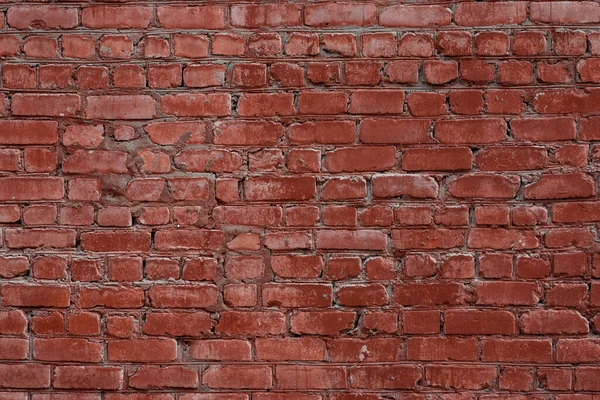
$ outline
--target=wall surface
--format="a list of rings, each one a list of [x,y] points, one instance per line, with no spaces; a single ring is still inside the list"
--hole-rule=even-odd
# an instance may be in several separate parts
[[[600,3],[593,1],[525,2],[327,1],[5,1],[0,2],[0,235],[0,400],[522,400],[591,400],[600,397],[600,280],[598,174],[600,157]]]

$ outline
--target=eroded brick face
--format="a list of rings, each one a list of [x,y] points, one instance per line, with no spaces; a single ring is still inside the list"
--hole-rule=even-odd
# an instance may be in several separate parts
[[[598,178],[600,127],[600,4],[595,1],[409,2],[313,1],[37,1],[1,1],[0,27],[0,400],[524,400],[590,400],[600,396],[600,282]]]

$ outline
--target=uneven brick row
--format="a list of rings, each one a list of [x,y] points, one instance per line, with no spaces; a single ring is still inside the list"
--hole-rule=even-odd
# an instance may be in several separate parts
[[[564,29],[555,30],[531,29],[515,32],[488,29],[474,32],[458,30],[450,30],[425,33],[418,31],[409,32],[381,31],[363,34],[291,31],[281,34],[276,32],[262,33],[161,33],[140,37],[136,35],[117,34],[69,33],[44,35],[3,33],[0,37],[0,55],[10,58],[71,60],[75,61],[97,59],[111,60],[126,59],[158,59],[173,58],[200,59],[210,57],[217,58],[253,58],[268,57],[313,58],[317,57],[376,58],[404,57],[429,58],[434,56],[455,57],[477,56],[482,57],[502,57],[529,58],[537,56],[552,57],[568,57],[600,54],[600,34],[594,30]]]
[[[9,29],[73,29],[79,26],[92,29],[148,29],[154,26],[175,29],[196,29],[217,30],[231,28],[246,28],[304,26],[317,28],[324,27],[331,28],[353,26],[369,27],[374,25],[406,28],[456,25],[464,27],[541,24],[571,24],[580,25],[600,23],[600,6],[593,1],[533,2],[515,2],[470,4],[469,3],[430,5],[380,5],[368,3],[296,4],[178,5],[87,5],[83,7],[18,5],[8,7],[5,18]]]
[[[425,83],[432,85],[450,85],[455,86],[462,81],[480,86],[496,79],[503,86],[529,86],[535,83],[543,85],[572,83],[575,79],[582,83],[600,83],[600,58],[587,58],[578,62],[576,67],[570,62],[526,61],[513,60],[496,62],[471,59],[458,62],[430,60],[422,62],[415,60],[399,60],[386,62],[368,61],[293,63],[236,63],[232,65],[207,63],[186,65],[173,63],[166,64],[136,65],[119,65],[114,67],[92,66],[53,65],[5,64],[2,71],[2,84],[5,89],[83,89],[88,90],[135,89],[215,88],[255,89],[271,87],[292,88],[311,87],[317,89],[320,85],[375,86],[413,85],[421,82],[421,75]]]

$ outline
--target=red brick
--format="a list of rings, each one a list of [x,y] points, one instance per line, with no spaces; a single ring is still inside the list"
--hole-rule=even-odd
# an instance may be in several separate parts
[[[382,147],[377,147],[364,146],[352,148],[341,148],[325,154],[325,167],[330,173],[369,171],[384,171],[392,169],[397,164],[396,155],[396,149],[390,146]]]
[[[505,32],[480,32],[475,37],[475,51],[478,56],[500,56],[507,55],[508,53],[510,42],[510,38]]]
[[[82,366],[59,366],[54,370],[53,384],[55,388],[72,389],[107,390],[116,390],[121,388],[123,384],[123,372],[121,367]]]
[[[29,285],[5,284],[2,288],[2,304],[5,306],[28,307],[52,307],[63,308],[70,306],[70,288],[67,286],[47,285]]]
[[[39,389],[48,388],[50,385],[50,366],[35,364],[15,364],[3,363],[0,367],[0,384],[3,388],[24,389]]]
[[[516,176],[505,176],[476,174],[462,176],[458,178],[450,184],[449,191],[453,196],[461,198],[514,198],[520,186],[520,179]]]
[[[332,336],[336,336],[342,331],[351,329],[356,321],[356,316],[354,312],[334,311],[325,311],[321,312],[317,311],[310,312],[299,312],[294,314],[291,319],[291,332],[298,334],[312,334]]]
[[[256,356],[258,360],[277,361],[305,360],[308,361],[324,361],[326,354],[326,349],[325,342],[318,338],[304,337],[306,338],[272,338],[256,339],[255,343],[256,349]]]
[[[86,339],[68,338],[54,338],[50,339],[35,339],[33,343],[33,359],[44,361],[83,362],[98,362],[102,361],[102,345],[98,342],[93,342]]]
[[[260,366],[228,365],[222,366],[217,365],[209,366],[202,374],[202,383],[210,388],[247,389],[268,389],[272,387],[273,381],[271,367],[267,366]]]
[[[299,201],[313,199],[316,194],[316,184],[314,178],[306,177],[290,177],[268,178],[256,177],[258,178],[248,178],[244,184],[246,198],[251,201]]]
[[[97,252],[109,252],[148,251],[150,248],[150,233],[146,232],[89,232],[81,234],[81,244],[84,249]]]
[[[426,378],[429,385],[436,387],[458,389],[462,389],[479,390],[491,387],[498,374],[496,368],[483,366],[432,366],[426,368]]]
[[[305,7],[304,12],[304,23],[309,26],[320,27],[326,27],[363,26],[371,26],[376,24],[376,5],[370,4],[334,3],[330,4],[322,3],[324,4],[316,4]]]
[[[507,125],[502,119],[446,119],[438,121],[435,126],[434,136],[443,143],[453,144],[490,143],[500,142],[506,139]]]
[[[41,65],[38,69],[39,74],[40,88],[45,89],[67,88],[73,86],[73,66],[69,65]]]
[[[466,148],[449,148],[445,149],[408,149],[403,153],[402,162],[402,168],[407,171],[445,171],[468,170],[472,168],[472,154],[470,149]]]
[[[565,2],[556,3],[548,2],[535,3],[531,5],[530,18],[532,22],[540,23],[563,24],[570,24],[574,23],[578,24],[595,23],[600,22],[600,7],[596,4],[592,2],[582,2],[569,3]]]
[[[246,360],[250,360],[251,356],[251,349],[250,344],[248,341],[232,339],[232,340],[216,339],[212,340],[203,340],[191,343],[190,355],[193,359],[200,360],[213,360],[218,361],[233,360],[237,361]]]
[[[317,248],[326,249],[334,249],[379,250],[384,250],[387,246],[387,236],[383,232],[372,230],[351,231],[347,230],[326,230],[318,233],[316,240]]]
[[[238,335],[242,334],[252,336],[263,336],[283,333],[285,330],[285,317],[282,313],[273,311],[265,312],[243,312],[229,311],[223,313],[215,329],[217,333],[221,333],[227,335]]]
[[[552,341],[543,339],[485,339],[482,343],[482,352],[481,359],[486,362],[506,362],[537,363],[548,363],[552,361]]]
[[[462,303],[462,286],[457,283],[437,283],[431,284],[407,283],[405,284],[396,284],[393,289],[394,294],[393,298],[395,302],[401,305],[440,305],[444,304],[455,305]]]
[[[516,320],[514,315],[510,311],[492,310],[452,310],[444,313],[444,330],[446,334],[471,335],[512,335],[516,334]]]
[[[478,358],[477,341],[475,338],[440,337],[413,337],[407,339],[407,360],[438,361],[446,361],[450,360],[459,361],[473,361]]]
[[[398,114],[403,111],[404,97],[404,91],[396,90],[355,90],[352,94],[348,111],[352,114]]]
[[[156,102],[152,97],[145,95],[121,95],[117,96],[88,96],[87,101],[86,117],[94,119],[152,119],[156,114]]]
[[[35,58],[53,58],[57,56],[58,48],[58,43],[56,39],[52,37],[36,36],[30,36],[25,39],[23,46],[23,49],[25,53],[26,57]]]
[[[147,362],[167,362],[175,360],[177,356],[177,345],[175,340],[171,339],[132,339],[128,340],[114,340],[109,342],[107,347],[108,351],[108,360],[112,361]]]
[[[421,6],[413,6],[399,5],[385,8],[379,15],[379,21],[380,25],[394,27],[407,27],[414,28],[450,25],[452,17],[451,12],[448,8],[439,5]]]
[[[163,6],[157,7],[156,13],[161,27],[169,29],[223,29],[225,26],[225,7],[216,5],[196,6]]]
[[[345,369],[338,366],[288,366],[280,365],[275,368],[275,377],[278,389],[306,390],[311,389],[338,389],[346,387],[347,378]]]
[[[519,2],[505,2],[503,3],[469,3],[459,4],[455,11],[455,20],[458,25],[467,26],[490,26],[499,25],[520,24],[526,21],[527,13],[526,4]]]
[[[14,115],[35,116],[48,116],[52,117],[67,116],[74,116],[79,112],[81,105],[81,100],[79,96],[74,94],[33,94],[17,93],[12,96],[12,111]]]
[[[134,374],[129,377],[128,383],[130,387],[138,389],[169,388],[196,388],[199,383],[198,372],[194,369],[177,366],[155,367],[157,366],[141,366]]]
[[[425,175],[391,174],[389,175],[377,175],[372,179],[373,189],[373,194],[375,197],[386,198],[405,196],[417,198],[433,198],[437,197],[439,190],[439,186],[434,178]]]

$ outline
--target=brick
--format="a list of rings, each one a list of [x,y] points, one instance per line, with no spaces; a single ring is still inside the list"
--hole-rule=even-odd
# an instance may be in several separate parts
[[[14,335],[23,336],[26,332],[28,326],[28,322],[23,312],[18,310],[13,310],[11,311],[6,311],[0,312],[0,322],[2,322],[1,326],[0,331],[3,335]]]
[[[27,65],[13,64],[6,64],[3,69],[2,80],[3,86],[7,88],[22,89],[29,89],[38,87],[37,86],[36,68]]]
[[[593,182],[588,175],[582,174],[566,174],[562,175],[542,175],[539,180],[525,187],[525,198],[539,199],[554,198],[573,198],[594,196],[595,192],[595,188]],[[564,190],[559,193],[554,192],[556,185],[561,186],[568,181],[569,190]],[[552,190],[549,186],[553,186]]]
[[[118,367],[84,366],[60,366],[55,369],[53,381],[54,388],[58,388],[100,390],[116,390],[121,388],[123,384],[123,373],[122,368]]]
[[[552,343],[550,340],[538,339],[485,339],[482,343],[482,354],[481,358],[483,361],[498,362],[502,362],[541,363],[547,363],[552,361]]]
[[[12,28],[19,29],[69,29],[78,26],[78,16],[76,8],[70,8],[50,6],[17,6],[9,8],[6,16],[7,22]]]
[[[326,346],[324,341],[318,338],[304,337],[306,338],[266,338],[256,339],[255,343],[256,347],[256,357],[261,360],[274,361],[288,361],[295,360],[318,361],[324,361],[326,354]]]
[[[192,342],[190,351],[190,355],[193,359],[200,360],[211,360],[220,361],[233,360],[238,361],[251,359],[251,350],[250,343],[244,340],[230,339],[215,339],[211,340],[204,340]]]
[[[129,377],[129,386],[133,388],[140,389],[165,388],[196,388],[199,383],[198,374],[196,370],[177,366],[156,367],[154,366],[142,366],[133,375]]]
[[[325,167],[330,173],[343,172],[374,171],[385,171],[393,168],[396,164],[396,149],[390,146],[382,147],[372,147],[365,146],[353,148],[341,148],[325,154]]]
[[[458,25],[465,26],[484,26],[505,25],[520,24],[526,21],[527,13],[527,9],[525,4],[520,2],[505,2],[503,3],[471,3],[459,4],[455,11],[455,20]]]
[[[304,10],[304,21],[306,25],[317,27],[328,27],[361,26],[373,26],[376,22],[376,7],[372,4],[354,4],[350,3],[328,4],[323,4],[308,5]]]
[[[426,368],[426,378],[429,385],[436,387],[458,389],[464,389],[479,390],[491,387],[498,374],[496,368],[492,367],[462,366],[454,366],[448,367],[434,366]]]
[[[316,183],[314,178],[306,177],[290,177],[268,178],[257,177],[247,179],[244,185],[246,198],[251,201],[300,201],[313,199],[316,195]]]
[[[435,125],[434,135],[440,142],[450,144],[493,143],[500,142],[506,139],[507,125],[502,119],[447,119],[438,121]]]
[[[46,285],[29,285],[7,284],[2,287],[2,304],[6,306],[27,307],[52,307],[63,308],[70,306],[70,290],[68,286]]]
[[[474,338],[440,337],[415,337],[407,339],[407,360],[438,361],[446,361],[450,360],[459,361],[475,361],[478,357],[477,340]]]
[[[215,5],[197,6],[187,6],[163,6],[157,7],[156,13],[161,27],[171,29],[221,29],[225,28],[225,7]]]
[[[245,366],[228,365],[224,366],[211,366],[202,373],[202,383],[210,388],[247,389],[268,389],[272,387],[273,383],[272,372],[270,366]]]
[[[48,388],[50,385],[50,367],[46,365],[32,364],[15,364],[3,363],[0,367],[0,384],[3,388],[22,389],[39,389]]]
[[[275,311],[263,312],[243,312],[229,311],[223,313],[215,329],[219,333],[227,335],[237,335],[244,334],[252,336],[263,336],[283,333],[285,330],[285,319],[284,314]]]
[[[405,99],[404,91],[394,90],[388,90],[384,91],[378,90],[355,90],[352,94],[348,111],[352,114],[398,114],[403,111],[404,97]]]
[[[408,149],[403,153],[402,162],[402,168],[407,171],[445,171],[468,170],[472,168],[472,154],[470,149],[464,148],[432,149]]]
[[[231,113],[230,97],[228,94],[214,93],[212,94],[200,94],[190,95],[186,94],[166,95],[161,98],[161,109],[164,113],[179,116],[225,116]]]
[[[232,25],[245,28],[274,27],[278,27],[297,26],[301,25],[301,17],[302,11],[300,6],[292,4],[266,4],[262,5],[240,5],[231,7],[231,17]]]
[[[452,17],[451,11],[443,6],[434,5],[426,6],[413,6],[399,5],[386,8],[379,14],[379,25],[393,27],[408,27],[412,28],[441,26],[450,25]]]
[[[108,286],[110,287],[90,288],[85,288],[80,291],[80,304],[82,308],[92,308],[98,306],[117,309],[122,308],[140,308],[144,303],[144,290],[137,288],[122,287],[122,288]]]
[[[54,338],[52,339],[35,339],[33,343],[33,359],[44,361],[83,362],[98,362],[102,361],[102,344],[97,342],[92,342],[86,339],[68,338]]]
[[[515,147],[504,146],[502,147],[491,147],[477,154],[476,163],[482,171],[506,171],[529,170],[536,170],[545,168],[549,162],[546,148],[541,147],[513,146]]]
[[[515,316],[510,311],[492,310],[452,310],[444,313],[444,330],[446,334],[469,335],[513,335],[517,333]]]
[[[348,330],[353,327],[356,320],[356,316],[354,312],[334,311],[314,311],[312,312],[309,311],[305,312],[299,312],[294,314],[291,319],[291,332],[298,334],[306,334],[334,336],[338,335],[341,331]]]
[[[537,23],[562,24],[570,24],[574,23],[579,24],[595,23],[600,22],[600,7],[596,4],[592,2],[574,2],[572,3],[564,1],[559,2],[545,2],[535,3],[531,6],[530,15],[531,21]]]
[[[334,249],[379,250],[384,250],[387,246],[387,236],[380,231],[368,230],[356,231],[334,230],[327,230],[318,232],[316,242],[317,248],[326,249]]]
[[[437,40],[436,44],[442,54],[449,56],[464,56],[472,54],[472,43],[473,39],[470,32],[455,31],[442,31],[437,34]]]
[[[109,252],[120,251],[124,252],[133,251],[148,251],[150,248],[150,234],[147,232],[89,232],[81,235],[81,244],[84,249],[97,252]]]
[[[177,356],[177,345],[175,340],[171,339],[131,339],[127,340],[116,340],[109,342],[107,347],[108,353],[108,360],[113,361],[128,362],[167,362],[175,360]]]
[[[275,377],[278,388],[283,389],[305,390],[310,389],[336,389],[345,388],[347,379],[346,372],[343,368],[336,366],[285,366],[281,365],[276,367],[275,372]]]
[[[416,198],[433,198],[437,197],[439,190],[439,186],[433,177],[425,175],[393,174],[387,175],[375,175],[372,180],[373,190],[374,197],[387,198],[406,196]]]
[[[51,37],[37,36],[29,36],[24,42],[23,49],[25,53],[26,57],[35,58],[47,58],[45,59],[56,57],[58,50],[58,44],[56,39]]]
[[[140,6],[120,6],[116,7],[108,6],[93,6],[83,8],[82,15],[82,25],[89,28],[96,29],[114,28],[119,29],[147,28],[151,22],[152,18],[152,8]]]
[[[393,298],[396,303],[402,305],[440,305],[445,304],[454,305],[462,303],[462,286],[457,283],[440,283],[430,284],[409,283],[405,284],[398,284],[393,287]]]
[[[461,198],[514,198],[520,186],[520,179],[516,176],[505,176],[476,174],[462,176],[453,181],[449,187],[449,191],[453,196]]]
[[[458,78],[458,63],[454,61],[446,61],[433,60],[429,61],[425,61],[423,67],[425,79],[428,83],[435,85],[440,85],[448,83]]]
[[[588,321],[576,311],[566,310],[541,310],[524,313],[520,318],[520,328],[522,333],[529,334],[584,334],[589,332]]]
[[[12,111],[14,115],[33,116],[47,116],[51,117],[68,116],[74,116],[79,112],[81,105],[81,100],[79,96],[74,94],[33,94],[17,93],[12,96]]]
[[[301,92],[298,97],[298,110],[299,114],[330,114],[328,115],[342,114],[346,112],[348,100],[348,96],[346,93],[333,91],[327,92],[308,91],[304,92]]]
[[[152,305],[157,308],[207,308],[216,305],[217,301],[217,288],[213,285],[197,285],[184,287],[176,286],[156,286],[151,288],[148,293]]]
[[[114,96],[88,96],[87,102],[86,117],[93,119],[152,119],[156,114],[156,102],[152,97],[145,95],[118,95]]]

